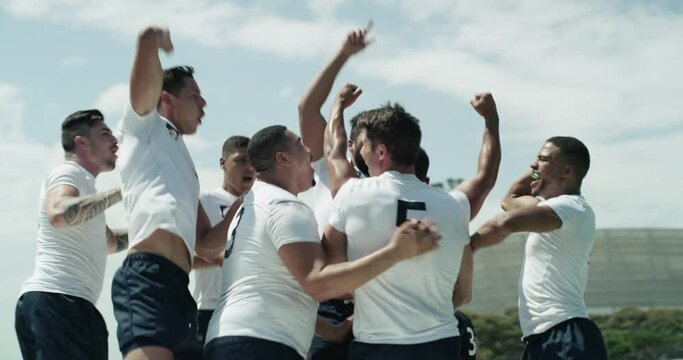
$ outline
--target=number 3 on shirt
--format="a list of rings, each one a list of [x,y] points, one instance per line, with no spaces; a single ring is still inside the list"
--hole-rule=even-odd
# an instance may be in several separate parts
[[[242,216],[244,212],[244,207],[241,207],[239,211],[236,215],[234,220],[233,221],[237,220],[235,227],[234,227],[230,237],[230,245],[228,249],[226,249],[224,257],[226,259],[230,256],[233,250],[235,241],[237,227],[239,226]]]
[[[396,226],[399,226],[408,219],[408,212],[409,210],[426,212],[426,203],[422,202],[405,201],[405,200],[398,199],[398,203],[396,221]],[[423,216],[421,217],[410,217],[413,218],[420,220],[425,217]]]

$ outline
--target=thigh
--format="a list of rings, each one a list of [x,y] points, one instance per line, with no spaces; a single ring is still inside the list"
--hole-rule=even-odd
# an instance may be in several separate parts
[[[276,359],[283,360],[302,360],[302,357],[292,348],[283,344],[259,338],[240,336],[228,336],[216,338],[204,347],[204,360],[221,360],[228,359],[251,360]]]

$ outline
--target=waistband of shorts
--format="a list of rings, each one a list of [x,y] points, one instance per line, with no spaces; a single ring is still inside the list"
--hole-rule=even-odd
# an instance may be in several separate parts
[[[567,324],[567,323],[582,322],[586,321],[591,322],[591,320],[587,318],[581,317],[574,317],[562,321],[552,326],[543,332],[541,333],[533,334],[523,337],[522,341],[526,343],[542,340],[544,336],[557,329]]]
[[[151,253],[141,252],[130,254],[124,259],[122,266],[124,267],[132,263],[147,263],[159,265],[161,271],[172,278],[181,278],[179,279],[188,278],[189,280],[189,275],[179,266],[167,258],[163,256]]]

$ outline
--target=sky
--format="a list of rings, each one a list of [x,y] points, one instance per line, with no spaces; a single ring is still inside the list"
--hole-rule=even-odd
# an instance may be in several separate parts
[[[101,1],[87,0],[0,0],[0,168],[5,170],[0,182],[0,225],[4,234],[0,243],[3,276],[0,297],[0,359],[20,359],[13,328],[14,308],[22,282],[30,276],[33,267],[39,186],[49,169],[63,159],[58,128],[65,117],[78,109],[100,108],[111,128],[116,126],[127,98],[127,84],[138,31],[150,24],[169,26],[175,47],[174,54],[161,56],[164,67],[185,64],[196,67],[196,79],[208,103],[201,128],[186,140],[204,188],[218,187],[222,181],[218,161],[222,142],[231,135],[251,135],[267,125],[282,124],[298,132],[297,103],[309,82],[340,47],[346,33],[373,20],[374,43],[347,63],[334,85],[332,97],[345,81],[357,84],[365,91],[346,116],[390,102],[398,102],[422,122],[423,146],[431,157],[431,181],[474,176],[484,122],[470,107],[468,102],[476,92],[491,91],[499,108],[503,158],[497,183],[471,230],[499,212],[499,203],[512,181],[528,168],[545,139],[559,134],[580,138],[591,151],[592,164],[583,186],[583,194],[596,211],[598,228],[681,228],[683,193],[676,184],[682,176],[683,117],[680,110],[683,81],[683,2],[671,1],[575,1],[333,0],[284,1],[138,0]],[[97,305],[106,320],[110,335],[110,358],[119,358],[109,295],[111,278],[124,256],[109,256],[104,289]],[[126,219],[121,204],[106,211],[109,227],[125,227]],[[98,176],[98,189],[103,190],[118,186],[117,171]],[[329,113],[329,101],[322,112]]]

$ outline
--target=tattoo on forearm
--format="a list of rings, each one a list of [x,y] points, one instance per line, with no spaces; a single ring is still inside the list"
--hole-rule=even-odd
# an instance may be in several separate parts
[[[128,247],[128,235],[127,233],[123,233],[121,234],[117,234],[115,235],[116,243],[116,252],[125,251]]]
[[[75,198],[66,205],[66,209],[63,216],[64,220],[67,225],[76,225],[81,224],[90,219],[104,212],[107,208],[121,200],[122,198],[120,189],[116,188],[109,191],[96,193],[91,195]]]

